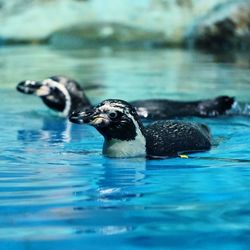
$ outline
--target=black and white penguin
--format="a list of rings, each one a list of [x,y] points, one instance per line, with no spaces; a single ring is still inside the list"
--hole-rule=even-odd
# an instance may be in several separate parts
[[[231,109],[235,98],[226,96],[220,96],[213,99],[194,101],[179,101],[163,99],[133,101],[131,103],[135,108],[140,117],[148,119],[168,119],[178,117],[194,116],[203,117],[214,117],[225,114],[229,110]],[[17,90],[26,94],[34,94],[41,97],[44,103],[50,108],[61,113],[63,116],[67,117],[72,111],[82,109],[82,108],[91,106],[90,102],[86,96],[83,89],[75,80],[62,76],[53,76],[41,81],[34,81],[28,80],[20,82],[17,86]]]
[[[198,117],[215,117],[226,114],[227,111],[231,110],[235,101],[233,97],[225,96],[218,96],[217,98],[211,99],[195,101],[179,101],[163,99],[158,99],[144,100],[134,101],[130,102],[135,108],[140,117],[150,119],[169,119],[179,117],[195,116]]]
[[[122,100],[109,99],[102,102],[91,109],[80,112],[73,112],[69,118],[70,122],[81,124],[85,123],[93,126],[104,136],[103,153],[104,155],[110,157],[135,157],[142,156],[152,158],[157,158],[174,157],[180,154],[197,152],[209,150],[211,147],[211,138],[209,130],[206,125],[188,122],[174,121],[157,121],[148,126],[144,127],[134,107],[128,103]]]
[[[17,91],[27,94],[32,94],[41,97],[42,101],[51,109],[58,112],[63,116],[66,117],[70,114],[75,110],[79,110],[82,109],[87,108],[91,105],[82,88],[75,80],[66,77],[60,76],[53,76],[48,78],[41,81],[37,81],[27,80],[20,82],[17,86]]]

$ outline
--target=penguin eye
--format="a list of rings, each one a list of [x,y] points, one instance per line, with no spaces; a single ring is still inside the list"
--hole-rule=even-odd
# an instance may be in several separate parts
[[[113,119],[117,118],[118,114],[116,111],[109,111],[108,114],[109,118]]]

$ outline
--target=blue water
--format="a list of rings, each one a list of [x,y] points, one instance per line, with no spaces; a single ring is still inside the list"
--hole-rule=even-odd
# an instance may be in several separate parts
[[[81,50],[64,51],[36,46],[32,47],[18,47],[0,48],[0,101],[0,223],[0,250],[60,249],[64,250],[101,249],[227,249],[250,249],[250,118],[237,116],[212,119],[191,119],[197,121],[202,121],[210,126],[214,139],[214,146],[211,151],[192,155],[190,159],[171,159],[146,161],[142,159],[108,159],[101,155],[102,137],[91,127],[72,124],[48,111],[37,97],[23,95],[15,91],[16,83],[24,79],[41,79],[56,74],[68,75],[87,85],[102,84],[101,88],[86,92],[93,102],[112,97],[130,100],[145,98],[197,99],[223,94],[234,95],[241,101],[250,101],[250,61],[242,55],[211,55],[180,50],[119,50],[114,51],[107,48],[96,50]]]

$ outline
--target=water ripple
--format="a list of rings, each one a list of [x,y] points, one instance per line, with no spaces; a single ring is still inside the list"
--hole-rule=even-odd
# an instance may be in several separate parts
[[[91,127],[73,125],[49,112],[38,98],[21,95],[15,91],[15,84],[24,78],[39,79],[62,72],[82,82],[101,82],[104,88],[86,93],[94,103],[106,98],[123,98],[129,100],[141,98],[158,98],[189,99],[206,98],[221,94],[235,95],[239,101],[249,101],[249,69],[239,67],[236,61],[226,64],[213,56],[199,53],[180,50],[130,51],[116,50],[105,53],[100,50],[80,51],[55,50],[45,47],[10,47],[1,50],[1,101],[0,124],[1,133],[0,150],[0,249],[7,249],[68,249],[100,249],[105,248],[116,249],[211,249],[218,247],[225,249],[248,249],[250,244],[249,235],[249,207],[250,193],[249,142],[250,138],[249,117],[237,116],[230,116],[213,119],[190,118],[190,120],[207,123],[210,127],[215,140],[211,151],[193,155],[188,159],[177,158],[147,161],[141,158],[135,159],[107,159],[101,155],[103,138]]]

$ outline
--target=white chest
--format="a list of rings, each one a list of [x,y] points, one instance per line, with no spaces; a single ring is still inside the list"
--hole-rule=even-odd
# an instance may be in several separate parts
[[[112,157],[120,158],[127,157],[139,157],[137,156],[145,157],[146,155],[146,144],[144,136],[139,138],[135,138],[135,140],[127,141],[123,141],[115,139],[108,141],[105,140],[103,147],[103,153],[105,156]]]

